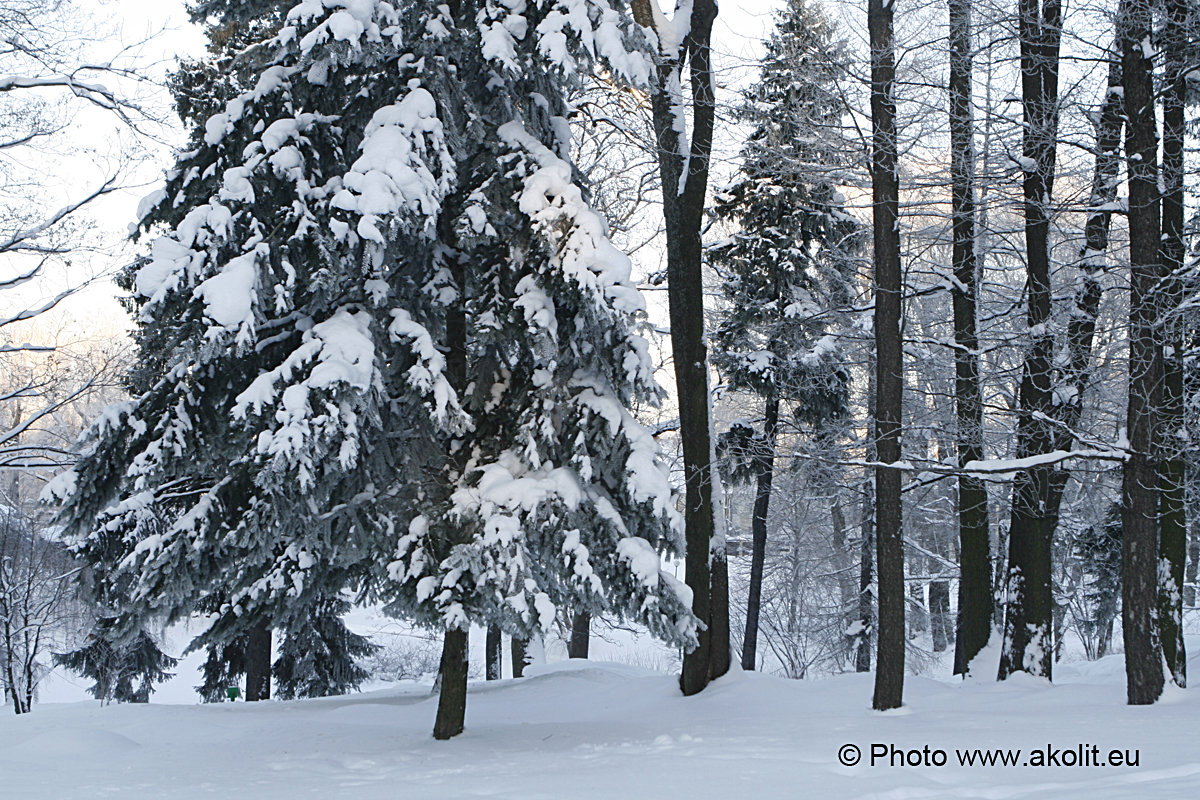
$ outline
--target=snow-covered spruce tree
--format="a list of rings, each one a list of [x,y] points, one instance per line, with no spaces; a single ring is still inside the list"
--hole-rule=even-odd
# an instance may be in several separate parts
[[[754,669],[768,516],[781,406],[797,424],[819,428],[846,412],[849,376],[836,336],[837,310],[847,308],[855,254],[862,246],[861,225],[845,212],[838,187],[855,160],[855,149],[842,133],[843,102],[838,86],[848,67],[848,54],[821,8],[801,0],[789,0],[765,49],[758,82],[749,89],[738,117],[753,128],[741,154],[741,168],[733,183],[718,193],[714,216],[739,227],[731,238],[708,249],[708,258],[720,276],[724,303],[716,327],[713,361],[731,389],[761,397],[765,412],[753,429],[732,429],[723,442],[748,457],[745,477],[756,484],[752,526],[753,549],[742,660],[743,669]]]
[[[426,482],[388,573],[399,589],[391,606],[447,631],[442,666],[442,697],[434,736],[450,737],[462,729],[467,621],[489,619],[521,639],[550,629],[558,603],[595,614],[634,615],[667,640],[692,644],[695,627],[684,588],[659,570],[655,545],[679,546],[679,522],[653,441],[627,411],[634,403],[658,399],[644,342],[631,326],[643,303],[629,283],[629,262],[608,243],[602,221],[586,204],[570,162],[564,91],[574,78],[572,56],[584,60],[586,42],[628,79],[644,80],[646,64],[625,51],[615,13],[596,3],[548,3],[512,9],[482,5],[445,20],[449,34],[439,43],[433,74],[452,78],[432,93],[451,99],[442,118],[464,143],[453,150],[457,185],[444,202],[433,265],[446,300],[441,322],[447,354],[445,371],[471,424],[449,437],[443,473]],[[594,30],[566,27],[577,26],[591,18]]]
[[[67,653],[53,654],[54,663],[95,681],[86,691],[103,703],[147,703],[155,685],[173,676],[167,671],[177,666],[178,660],[165,654],[151,635],[140,630],[124,643],[114,643],[114,638],[106,630],[112,623],[108,620],[101,620],[83,647]]]
[[[202,642],[231,641],[263,620],[296,619],[350,586],[448,634],[443,669],[463,664],[468,624],[492,621],[523,637],[548,628],[560,603],[636,619],[673,643],[694,644],[695,627],[685,590],[659,568],[658,551],[679,547],[679,520],[655,444],[627,409],[659,398],[645,344],[634,328],[643,301],[629,281],[629,262],[607,242],[603,221],[589,208],[568,158],[565,87],[594,56],[631,80],[645,80],[645,63],[628,52],[620,15],[598,0],[507,4],[309,0],[290,9],[278,34],[242,52],[265,63],[253,85],[205,123],[203,140],[181,158],[142,223],[164,227],[147,260],[124,276],[138,319],[139,368],[130,378],[133,400],[106,413],[92,428],[87,456],[54,484],[82,557],[108,564],[106,600],[131,616],[179,618],[213,595],[222,599]],[[461,732],[466,671],[444,677],[436,736]]]

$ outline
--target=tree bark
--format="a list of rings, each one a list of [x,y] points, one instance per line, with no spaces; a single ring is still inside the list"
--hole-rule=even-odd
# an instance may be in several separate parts
[[[955,339],[955,383],[958,466],[983,458],[983,410],[980,380],[977,326],[977,280],[974,125],[971,104],[973,69],[970,0],[949,0],[951,174],[952,186],[952,261],[955,279],[952,297]],[[993,606],[987,490],[978,476],[960,475],[958,479],[958,507],[960,574],[955,649],[954,674],[967,674],[972,660],[987,643],[990,636]]]
[[[1163,670],[1154,617],[1157,594],[1158,459],[1160,455],[1157,414],[1162,402],[1163,367],[1158,292],[1163,275],[1159,252],[1161,229],[1158,182],[1157,135],[1152,54],[1142,51],[1152,35],[1152,6],[1150,0],[1123,0],[1118,16],[1122,58],[1129,184],[1130,284],[1129,384],[1126,428],[1130,452],[1124,467],[1122,486],[1122,619],[1129,704],[1153,704],[1163,689]]]
[[[899,211],[894,89],[895,69],[892,2],[868,0],[868,17],[871,57],[871,103],[873,142],[871,158],[875,295],[874,330],[876,353],[876,448],[881,465],[876,468],[876,531],[879,599],[878,647],[873,707],[879,711],[902,705],[905,646],[905,604],[901,506],[901,471],[888,465],[900,461],[903,357],[900,328],[901,310],[901,270],[899,242]]]
[[[445,740],[464,732],[466,697],[469,647],[468,631],[459,629],[452,629],[445,631],[443,649],[440,665],[440,688],[438,705],[433,732],[434,739]]]
[[[268,623],[264,622],[255,626],[248,634],[245,657],[246,669],[246,702],[270,700],[272,631]]]
[[[464,730],[467,689],[468,657],[468,629],[452,629],[445,630],[439,676],[439,699],[433,734],[435,739],[449,739]],[[446,373],[449,382],[459,397],[465,396],[468,374],[466,290],[466,266],[462,258],[456,255],[447,260],[458,299],[447,307],[445,325],[445,347]],[[471,449],[466,442],[459,440],[457,452],[449,456],[447,470],[452,469],[460,475],[465,471],[467,455]],[[450,212],[442,215],[439,225],[447,226],[454,217]],[[454,241],[451,231],[442,230],[442,241]]]
[[[666,234],[669,316],[678,401],[685,479],[686,582],[693,593],[693,612],[704,626],[697,647],[684,655],[681,681],[683,694],[694,695],[729,668],[729,635],[727,559],[723,537],[719,536],[714,517],[710,404],[702,286],[702,226],[715,116],[715,95],[710,48],[711,30],[717,11],[715,0],[695,0],[692,5],[689,31],[680,52],[659,52],[656,59],[657,83],[650,96],[657,142]],[[689,63],[691,91],[691,142],[684,143],[681,96],[676,98],[685,57]],[[657,0],[633,0],[633,14],[640,25],[656,29],[650,3]]]
[[[511,657],[513,677],[518,679],[523,677],[525,667],[527,663],[526,640],[513,635],[511,642]]]
[[[1187,0],[1164,0],[1167,22],[1162,32],[1164,42],[1162,179],[1161,260],[1166,282],[1162,296],[1164,313],[1163,340],[1164,379],[1160,429],[1164,446],[1159,503],[1159,536],[1160,556],[1157,616],[1163,655],[1173,681],[1180,687],[1186,687],[1186,652],[1183,636],[1183,600],[1187,542],[1185,499],[1183,345],[1182,327],[1176,313],[1183,301],[1184,238],[1185,107],[1189,66],[1186,52],[1189,15]]]
[[[572,615],[572,624],[571,637],[568,648],[568,657],[574,659],[587,659],[589,655],[591,615],[585,611],[579,610]]]
[[[756,480],[756,491],[752,522],[752,557],[741,665],[744,670],[751,671],[755,669],[757,644],[761,603],[761,594],[767,536],[767,521],[772,488],[779,409],[779,399],[773,395],[767,398],[764,419],[764,452],[759,455]]]
[[[486,680],[500,680],[502,676],[502,661],[503,657],[502,634],[500,627],[496,625],[489,625],[486,632],[485,649],[485,674]]]
[[[1055,170],[1058,117],[1058,74],[1061,15],[1059,0],[1019,0],[1019,18],[1024,126],[1023,140],[1024,200],[1029,342],[1018,396],[1016,456],[1023,458],[1051,452],[1053,442],[1051,377],[1053,338],[1048,326],[1051,310],[1049,213]],[[1004,638],[998,675],[1000,680],[1019,670],[1050,679],[1053,665],[1053,602],[1051,584],[1051,544],[1058,517],[1051,510],[1054,475],[1050,466],[1037,466],[1017,473],[1012,492]]]

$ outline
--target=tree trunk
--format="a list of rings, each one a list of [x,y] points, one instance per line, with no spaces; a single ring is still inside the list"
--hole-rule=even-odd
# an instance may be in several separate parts
[[[514,635],[511,640],[511,657],[513,677],[518,678],[523,677],[525,667],[527,663],[526,640]]]
[[[952,296],[955,339],[955,384],[958,466],[983,458],[983,411],[979,369],[979,349],[976,325],[977,303],[977,281],[974,127],[971,106],[973,61],[969,0],[949,0],[951,174],[952,182],[952,259],[955,281]],[[954,674],[967,674],[971,661],[987,643],[991,630],[992,604],[988,498],[984,482],[974,475],[958,476],[958,511],[960,566],[958,617],[955,636]]]
[[[1111,646],[1113,627],[1113,619],[1109,618],[1102,627],[1101,634],[1098,639],[1096,651],[1096,658],[1099,659],[1104,657],[1108,652]]]
[[[871,656],[872,636],[876,627],[874,599],[872,592],[874,577],[875,531],[875,503],[873,474],[863,481],[860,520],[860,537],[859,612],[860,627],[855,667],[857,672],[869,672],[871,668]],[[873,353],[869,353],[867,369],[867,403],[868,407],[866,447],[867,462],[877,461],[875,445],[875,374]]]
[[[12,650],[6,647],[5,653],[6,657],[6,662],[5,666],[7,675],[6,695],[12,700],[15,714],[19,715],[26,712],[21,701],[21,694],[19,684],[14,666],[13,655]]]
[[[1024,203],[1028,306],[1027,321],[1030,337],[1018,396],[1016,456],[1023,458],[1049,453],[1053,445],[1051,377],[1053,338],[1048,328],[1051,310],[1049,234],[1049,208],[1054,182],[1058,117],[1058,73],[1061,14],[1059,0],[1019,0],[1019,17],[1024,127],[1023,139]],[[1004,635],[998,678],[1003,679],[1017,670],[1051,678],[1053,662],[1053,601],[1051,583],[1051,545],[1058,518],[1051,513],[1052,469],[1044,464],[1018,472],[1012,489]]]
[[[858,614],[860,626],[855,665],[856,672],[869,672],[871,668],[871,632],[875,629],[874,609],[872,593],[874,554],[875,550],[873,481],[867,480],[864,485],[863,514],[861,525],[859,588],[858,597]]]
[[[591,615],[585,611],[579,610],[572,615],[572,625],[571,636],[568,649],[568,657],[574,659],[587,659],[589,654]]]
[[[1167,23],[1162,32],[1165,52],[1163,105],[1161,260],[1166,282],[1162,298],[1164,315],[1164,374],[1160,432],[1164,447],[1159,500],[1159,538],[1160,556],[1157,617],[1163,654],[1173,681],[1180,687],[1186,687],[1186,652],[1183,636],[1183,597],[1187,542],[1185,500],[1183,349],[1182,325],[1176,313],[1183,301],[1184,240],[1185,106],[1189,65],[1186,52],[1189,15],[1187,0],[1165,0]]]
[[[485,649],[485,672],[486,680],[500,680],[502,676],[502,660],[503,656],[502,639],[502,633],[500,627],[495,625],[489,625],[486,632]]]
[[[930,583],[929,594],[930,621],[933,649],[936,653],[946,651],[954,634],[950,621],[950,589],[948,581],[936,580]]]
[[[445,632],[439,674],[439,699],[433,734],[435,739],[448,739],[461,733],[464,729],[467,688],[469,629],[448,628]],[[461,256],[448,258],[448,264],[457,299],[447,308],[445,322],[445,358],[447,379],[459,397],[465,396],[468,373],[466,289],[466,266]],[[469,443],[459,439],[457,451],[449,456],[447,469],[462,474],[466,467],[466,460],[471,449]],[[454,213],[444,213],[439,223],[443,228],[451,224]],[[442,241],[453,241],[453,236],[449,230],[442,230]]]
[[[909,639],[916,640],[920,634],[929,629],[929,612],[925,602],[924,584],[915,582],[907,583],[908,605],[906,612],[906,621]],[[920,568],[919,563],[913,569]]]
[[[881,465],[876,468],[876,529],[879,599],[878,649],[873,707],[879,711],[902,705],[905,647],[904,572],[901,509],[901,470],[888,466],[900,460],[903,358],[900,328],[901,310],[901,271],[899,242],[897,152],[894,93],[895,61],[893,38],[893,7],[891,1],[868,0],[868,16],[871,56],[871,106],[873,139],[871,171],[873,198],[874,286],[875,292],[874,331],[876,350],[876,448]]]
[[[469,645],[468,632],[459,628],[445,631],[443,649],[440,665],[440,688],[438,705],[433,732],[434,739],[445,740],[462,733],[464,729],[467,686]]]
[[[764,419],[764,453],[759,455],[756,483],[756,491],[752,522],[752,559],[745,628],[741,663],[743,670],[752,671],[756,665],[756,654],[761,602],[761,593],[767,535],[767,522],[773,479],[775,449],[778,423],[779,399],[773,395],[767,398]]]
[[[833,486],[831,500],[832,549],[837,577],[842,624],[847,651],[852,657],[856,657],[856,637],[848,633],[854,627],[859,613],[853,573],[854,566],[847,538],[847,526],[838,487]]]
[[[729,613],[729,592],[728,561],[724,535],[718,532],[713,541],[712,558],[710,574],[710,620],[711,632],[709,662],[709,681],[713,680],[727,673],[732,661],[731,636]]]
[[[667,259],[669,315],[680,421],[685,479],[686,582],[693,594],[693,612],[704,626],[697,647],[684,655],[681,681],[683,694],[694,695],[729,668],[729,640],[727,566],[723,540],[718,536],[714,516],[710,406],[702,285],[702,226],[715,114],[714,80],[709,43],[717,8],[714,0],[695,0],[692,4],[689,33],[679,52],[659,52],[656,59],[657,84],[650,95],[663,193]],[[690,65],[692,132],[691,145],[685,145],[681,117],[682,97],[677,97],[685,53]],[[650,6],[655,0],[633,0],[633,14],[640,25],[657,29]]]
[[[1159,254],[1161,227],[1158,186],[1157,138],[1152,54],[1142,51],[1152,34],[1152,6],[1150,0],[1123,0],[1118,14],[1127,129],[1126,136],[1129,181],[1130,281],[1129,385],[1126,425],[1130,453],[1124,465],[1122,488],[1122,616],[1129,704],[1153,704],[1163,689],[1163,670],[1154,617],[1157,594],[1158,459],[1160,452],[1156,418],[1163,399],[1163,371],[1158,291],[1163,274]]]
[[[1188,555],[1185,573],[1184,605],[1190,609],[1197,605],[1197,593],[1196,589],[1197,583],[1200,578],[1200,520],[1193,520],[1188,527]]]
[[[246,672],[246,702],[270,699],[272,630],[269,624],[264,622],[257,625],[248,633],[245,656]]]
[[[1117,196],[1120,138],[1123,121],[1122,94],[1120,64],[1114,61],[1109,64],[1108,88],[1098,121],[1096,137],[1096,155],[1089,209],[1085,226],[1085,244],[1079,258],[1083,275],[1078,283],[1067,327],[1066,342],[1066,365],[1059,376],[1051,398],[1056,424],[1052,437],[1051,449],[1067,451],[1074,447],[1074,432],[1082,416],[1082,398],[1090,377],[1093,343],[1102,291],[1099,278],[1104,269],[1112,213],[1110,209]],[[1051,475],[1047,517],[1057,521],[1068,474],[1060,469]]]

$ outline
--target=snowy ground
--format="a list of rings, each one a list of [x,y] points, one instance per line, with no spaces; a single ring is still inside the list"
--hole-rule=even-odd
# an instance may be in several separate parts
[[[904,709],[884,714],[870,711],[871,675],[850,675],[815,681],[791,681],[752,674],[729,675],[695,698],[681,698],[672,676],[636,666],[576,661],[535,668],[532,677],[471,686],[465,735],[447,743],[429,738],[436,704],[427,686],[411,683],[343,698],[255,704],[112,706],[42,703],[28,716],[0,715],[0,796],[18,798],[598,798],[686,797],[929,798],[1195,798],[1200,784],[1200,750],[1194,730],[1200,715],[1200,691],[1173,690],[1156,707],[1125,707],[1121,656],[1059,666],[1056,685],[1019,677],[1003,683],[909,678]],[[1137,751],[1138,767],[958,766],[958,749],[1021,748],[1020,763],[1041,756],[1063,764],[1082,744],[1107,758],[1110,750]],[[869,766],[872,744],[946,752],[947,766]],[[839,765],[838,752],[847,743],[861,748],[862,761],[853,768]],[[1200,638],[1193,638],[1189,650],[1200,653]],[[1192,660],[1192,673],[1200,676],[1200,659]]]

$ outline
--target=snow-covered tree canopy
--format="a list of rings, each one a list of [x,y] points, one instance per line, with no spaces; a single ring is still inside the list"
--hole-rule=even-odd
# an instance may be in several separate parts
[[[364,0],[306,0],[288,10],[276,32],[235,57],[254,66],[255,81],[205,122],[159,192],[148,198],[140,226],[152,237],[149,255],[123,276],[138,323],[139,367],[129,376],[133,400],[106,412],[90,432],[90,452],[49,489],[64,502],[78,552],[97,567],[98,589],[108,605],[136,616],[186,614],[204,599],[221,599],[211,641],[265,618],[283,625],[343,588],[355,588],[431,625],[455,627],[486,619],[523,635],[547,628],[561,602],[637,618],[668,640],[686,644],[696,635],[686,590],[660,568],[659,554],[680,546],[680,522],[655,443],[629,410],[661,396],[637,322],[644,309],[626,258],[610,244],[570,162],[565,92],[596,58],[630,81],[645,81],[649,69],[636,48],[640,35],[605,0],[561,0],[394,4]],[[207,3],[204,12],[236,25],[240,4]]]
[[[845,132],[840,84],[849,70],[849,54],[820,6],[793,0],[778,15],[775,31],[767,42],[758,81],[748,89],[738,117],[751,127],[734,180],[717,194],[713,216],[736,226],[730,237],[709,247],[708,256],[720,276],[725,303],[715,331],[714,361],[732,388],[786,401],[802,423],[818,424],[845,411],[849,377],[836,332],[835,317],[848,307],[856,256],[862,247],[862,224],[848,213],[839,186],[849,182],[849,173],[857,155]]]

